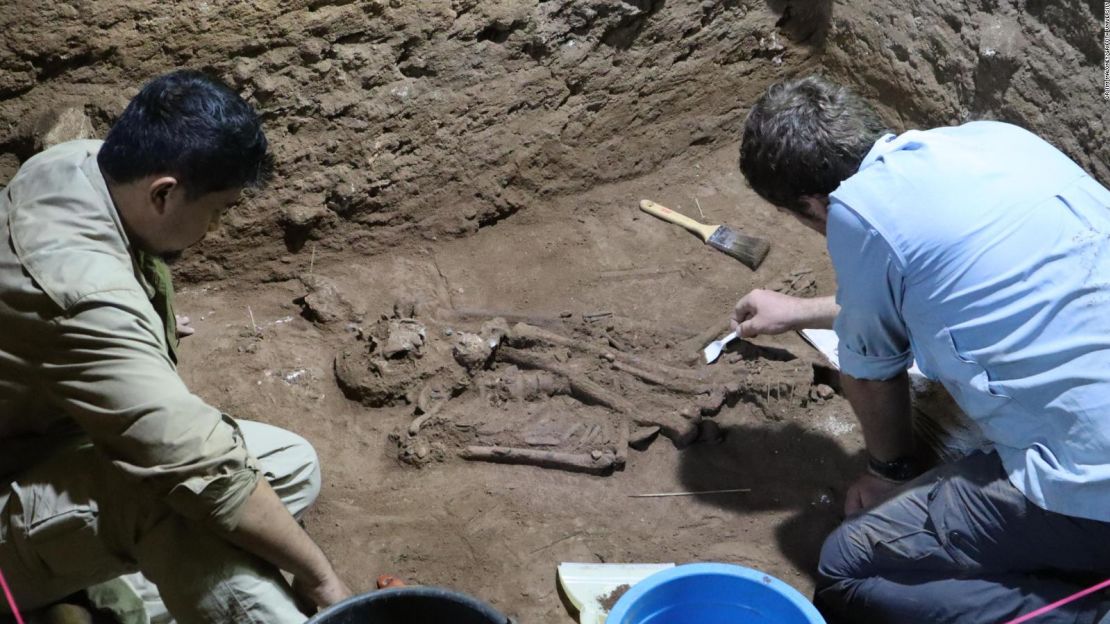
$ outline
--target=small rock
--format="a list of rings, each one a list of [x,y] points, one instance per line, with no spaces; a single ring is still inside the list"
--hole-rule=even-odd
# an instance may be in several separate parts
[[[824,384],[818,384],[814,389],[818,397],[823,400],[827,400],[833,397],[835,392],[831,386]]]
[[[327,279],[319,276],[303,276],[302,282],[308,290],[308,294],[297,300],[301,304],[306,317],[315,322],[325,324],[352,319],[355,315],[351,304],[334,283]]]
[[[977,25],[980,39],[978,49],[981,58],[1005,62],[1010,62],[1024,57],[1024,50],[1028,44],[1025,38],[1022,27],[1018,20],[1012,17],[990,14],[982,14]]]
[[[282,210],[281,218],[283,222],[289,225],[304,228],[313,228],[328,217],[330,213],[325,206],[318,204],[291,204],[285,206]]]
[[[75,106],[48,111],[38,118],[34,126],[34,137],[37,150],[43,150],[58,144],[74,140],[91,138],[95,135],[95,131],[90,120],[84,112],[83,108]]]
[[[591,451],[590,455],[594,460],[598,460],[602,458],[603,454],[603,452],[595,449]]]

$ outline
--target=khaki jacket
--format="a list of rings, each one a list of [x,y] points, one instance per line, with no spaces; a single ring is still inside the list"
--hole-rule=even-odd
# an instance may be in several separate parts
[[[257,461],[248,454],[236,422],[188,391],[167,351],[165,323],[152,306],[153,288],[135,264],[131,247],[96,160],[100,141],[74,141],[53,147],[26,162],[0,196],[0,477],[18,473],[60,446],[91,442],[119,471],[121,480],[139,483],[183,515],[228,530],[236,525],[239,511],[260,477]]]

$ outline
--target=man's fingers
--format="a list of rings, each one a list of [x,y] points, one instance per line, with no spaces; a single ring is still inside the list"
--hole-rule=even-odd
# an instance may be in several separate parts
[[[175,315],[176,331],[178,338],[181,338],[193,335],[196,329],[191,326],[191,319],[187,316]]]
[[[742,322],[755,315],[757,311],[755,306],[752,301],[752,293],[749,293],[740,299],[734,307],[733,318],[740,322]]]
[[[753,318],[738,324],[737,328],[739,337],[750,338],[760,335],[759,331]]]

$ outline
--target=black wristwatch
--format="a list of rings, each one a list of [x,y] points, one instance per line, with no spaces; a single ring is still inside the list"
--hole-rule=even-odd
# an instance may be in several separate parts
[[[880,461],[868,452],[868,470],[873,475],[889,481],[900,482],[908,481],[918,476],[923,472],[912,458],[903,457],[887,462]]]

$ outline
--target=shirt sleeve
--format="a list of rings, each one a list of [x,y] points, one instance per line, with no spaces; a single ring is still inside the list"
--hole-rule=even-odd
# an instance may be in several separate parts
[[[830,207],[827,233],[829,251],[837,276],[837,302],[841,308],[834,325],[839,342],[839,358],[841,370],[855,378],[871,380],[888,380],[907,370],[913,361],[908,332],[900,311],[903,294],[903,275],[895,254],[880,233],[847,207],[834,200]]]
[[[157,335],[164,329],[153,322],[149,301],[137,290],[99,292],[82,299],[55,321],[57,336],[42,362],[49,400],[57,404],[87,432],[95,446],[123,473],[140,481],[179,514],[229,531],[237,525],[239,513],[261,475],[256,459],[249,455],[236,422],[189,392],[170,361]]]

